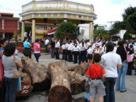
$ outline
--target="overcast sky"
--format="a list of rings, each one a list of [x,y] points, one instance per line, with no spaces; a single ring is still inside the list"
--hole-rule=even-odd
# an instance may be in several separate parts
[[[136,0],[69,0],[72,1],[88,4],[93,4],[94,6],[95,12],[97,16],[97,20],[96,18],[95,23],[100,24],[106,24],[110,23],[109,24],[113,21],[118,21],[122,20],[122,15],[124,11],[127,7],[134,6],[132,7],[136,6]],[[32,0],[0,0],[0,12],[5,12],[14,13],[15,16],[19,17],[19,13],[21,13],[21,6],[26,3]]]

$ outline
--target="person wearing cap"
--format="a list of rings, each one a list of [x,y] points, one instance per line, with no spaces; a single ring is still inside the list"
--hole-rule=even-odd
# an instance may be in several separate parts
[[[101,59],[101,63],[105,69],[106,73],[105,71],[105,79],[104,83],[105,87],[106,95],[104,98],[104,102],[115,102],[115,95],[114,88],[116,80],[118,76],[118,74],[117,69],[120,68],[121,68],[122,64],[121,58],[120,55],[119,55],[113,51],[114,49],[114,44],[112,42],[108,42],[106,45],[106,53],[102,55]]]

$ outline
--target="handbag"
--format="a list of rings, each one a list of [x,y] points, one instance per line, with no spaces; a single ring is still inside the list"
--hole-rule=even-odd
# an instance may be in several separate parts
[[[132,62],[134,57],[134,55],[132,54],[128,54],[127,57],[127,62]]]

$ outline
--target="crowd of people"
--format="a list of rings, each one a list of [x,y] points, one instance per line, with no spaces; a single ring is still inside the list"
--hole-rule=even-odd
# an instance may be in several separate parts
[[[90,96],[90,102],[94,102],[95,97],[98,96],[99,102],[115,102],[115,94],[114,89],[116,83],[116,90],[120,92],[126,92],[127,90],[125,80],[127,74],[132,76],[132,70],[134,69],[133,62],[134,58],[135,60],[135,54],[134,45],[135,41],[129,41],[121,40],[117,42],[119,43],[115,43],[111,41],[97,40],[95,42],[91,42],[88,40],[83,40],[79,41],[78,39],[71,40],[67,39],[63,40],[51,38],[51,39],[45,38],[47,39],[42,40],[36,39],[36,41],[32,44],[28,38],[25,38],[23,42],[23,49],[22,53],[26,56],[30,58],[31,58],[32,53],[32,51],[38,64],[41,54],[41,50],[43,45],[45,49],[45,52],[51,55],[51,58],[55,58],[61,60],[72,62],[76,64],[88,63],[90,65],[89,66],[85,74],[85,75],[90,82],[90,90],[89,88]],[[3,96],[6,98],[2,99],[6,101],[4,102],[15,102],[16,98],[17,85],[18,79],[18,78],[26,75],[24,73],[18,74],[17,73],[17,72],[22,70],[22,65],[20,64],[20,60],[21,59],[16,56],[17,51],[19,51],[13,42],[1,40],[0,47],[0,61],[2,62],[4,69],[4,88],[0,86],[0,91],[1,101]]]
[[[86,62],[90,64],[90,65],[86,73],[87,76],[91,79],[90,88],[90,102],[94,102],[94,100],[95,96],[99,96],[99,102],[115,102],[115,93],[114,88],[118,91],[122,93],[127,91],[125,80],[126,82],[126,75],[132,75],[132,70],[135,69],[133,65],[133,61],[135,58],[135,54],[134,45],[135,41],[129,41],[121,40],[116,43],[112,42],[114,41],[110,41],[96,40],[98,41],[92,43],[88,40],[84,41],[80,41],[76,39],[74,40],[66,40],[60,41],[62,40],[56,40],[52,39],[51,42],[48,42],[50,50],[51,57],[54,58],[63,60],[75,63],[81,64]],[[62,57],[59,56],[62,55]],[[136,70],[135,73],[136,75]],[[116,89],[115,87],[116,84]],[[103,98],[104,95],[104,100]]]

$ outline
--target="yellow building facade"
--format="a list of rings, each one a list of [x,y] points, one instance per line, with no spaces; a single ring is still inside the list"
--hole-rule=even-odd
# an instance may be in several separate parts
[[[48,30],[52,29],[58,25],[63,21],[71,21],[76,24],[82,24],[86,23],[90,24],[90,39],[94,38],[93,37],[93,22],[96,17],[95,12],[94,14],[94,9],[93,5],[91,5],[83,4],[66,0],[46,0],[38,1],[34,0],[22,6],[22,14],[21,12],[22,20],[22,40],[24,37],[25,27],[27,24],[31,25],[32,41],[33,43],[35,40],[35,38],[39,38],[41,37],[48,32]]]

